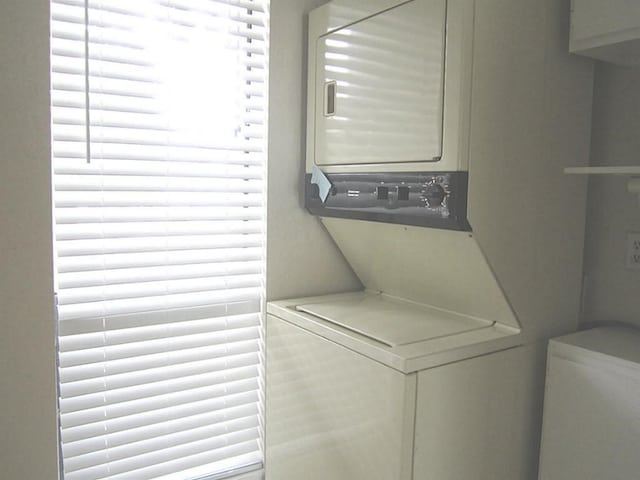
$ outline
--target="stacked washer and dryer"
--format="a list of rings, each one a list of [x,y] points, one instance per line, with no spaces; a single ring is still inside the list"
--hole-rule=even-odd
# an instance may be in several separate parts
[[[591,62],[567,54],[569,3],[555,0],[409,0],[334,0],[309,13],[307,136],[305,195],[308,212],[318,216],[363,284],[362,291],[270,302],[267,308],[266,480],[465,480],[522,480],[536,477],[546,339],[577,328],[580,297],[586,186],[583,180],[562,177],[563,166],[585,164],[588,159],[592,73]]]

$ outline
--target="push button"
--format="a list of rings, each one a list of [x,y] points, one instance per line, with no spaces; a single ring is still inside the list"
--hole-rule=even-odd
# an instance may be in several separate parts
[[[398,186],[397,189],[397,197],[399,201],[405,200],[403,201],[409,200],[409,194],[410,190],[409,187],[405,186]]]
[[[379,200],[388,200],[389,196],[389,191],[388,187],[383,186],[379,186],[376,188],[377,198]]]

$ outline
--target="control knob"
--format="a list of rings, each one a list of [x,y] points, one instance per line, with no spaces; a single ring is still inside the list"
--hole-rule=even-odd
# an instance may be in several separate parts
[[[423,196],[426,200],[428,207],[432,208],[436,208],[441,206],[446,196],[446,193],[443,187],[437,184],[429,184],[424,192]]]

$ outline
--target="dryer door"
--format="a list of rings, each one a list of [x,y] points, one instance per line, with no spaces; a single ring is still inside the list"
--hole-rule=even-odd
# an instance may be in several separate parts
[[[326,34],[316,41],[315,158],[318,165],[333,165],[438,161],[442,157],[446,0],[413,0]]]

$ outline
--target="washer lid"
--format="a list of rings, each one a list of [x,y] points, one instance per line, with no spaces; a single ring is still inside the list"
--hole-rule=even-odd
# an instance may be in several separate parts
[[[429,306],[407,301],[379,293],[364,292],[342,299],[328,302],[304,304],[296,306],[296,310],[309,314],[338,325],[392,347],[448,336],[492,326],[494,322],[463,315]]]

